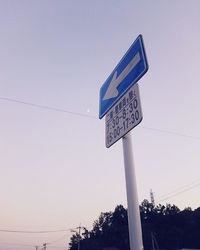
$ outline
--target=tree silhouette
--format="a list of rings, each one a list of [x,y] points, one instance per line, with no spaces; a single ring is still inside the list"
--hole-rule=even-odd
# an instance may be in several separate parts
[[[147,200],[144,200],[140,206],[140,212],[142,225],[143,241],[145,250],[152,250],[153,245],[160,249],[164,249],[177,250],[183,248],[200,248],[200,207],[193,211],[191,208],[187,208],[182,211],[175,205],[168,204],[164,205],[160,204],[155,206]],[[88,231],[85,227],[81,236],[81,237],[77,234],[72,235],[69,246],[69,250],[78,250],[78,241],[80,238],[81,250],[103,250],[107,249],[130,250],[129,243],[128,223],[127,210],[122,205],[118,205],[113,212],[101,213],[98,219],[94,222],[92,230]]]

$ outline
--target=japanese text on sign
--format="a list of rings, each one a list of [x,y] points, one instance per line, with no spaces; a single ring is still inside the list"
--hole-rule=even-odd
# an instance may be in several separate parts
[[[142,114],[140,101],[139,90],[137,83],[136,85],[132,86],[129,90],[107,114],[105,119],[106,133],[106,147],[110,147],[112,145],[118,140],[121,138],[132,129],[139,124],[142,120]]]

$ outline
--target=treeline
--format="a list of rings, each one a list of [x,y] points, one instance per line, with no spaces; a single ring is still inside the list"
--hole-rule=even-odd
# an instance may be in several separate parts
[[[200,207],[194,210],[187,208],[181,211],[177,206],[168,204],[164,206],[160,204],[155,206],[147,200],[144,200],[140,206],[140,211],[142,227],[144,250],[159,249],[177,250],[185,248],[200,249]],[[78,244],[81,250],[103,250],[110,247],[120,250],[130,250],[129,244],[128,223],[127,209],[125,209],[122,205],[118,205],[113,212],[101,213],[98,219],[94,222],[93,227],[90,231],[85,228],[81,230],[81,234],[75,233],[71,238],[69,246],[69,250],[78,250]]]

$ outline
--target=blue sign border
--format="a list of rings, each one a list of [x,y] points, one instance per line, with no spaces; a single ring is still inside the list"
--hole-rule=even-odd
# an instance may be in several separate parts
[[[148,71],[148,64],[143,41],[142,35],[139,35],[134,42],[120,61],[109,76],[100,89],[99,104],[99,119],[103,118],[106,114],[115,104],[129,89],[131,87]],[[122,81],[117,88],[117,89],[119,93],[117,97],[111,98],[107,100],[103,100],[105,94],[110,84],[114,74],[117,70],[118,75],[120,74],[133,58],[138,52],[139,52],[141,60],[139,62],[127,76]]]

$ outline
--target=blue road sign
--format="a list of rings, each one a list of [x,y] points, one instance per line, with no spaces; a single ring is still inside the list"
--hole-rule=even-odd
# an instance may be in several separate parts
[[[113,106],[129,89],[132,86],[146,73],[148,69],[148,65],[146,56],[143,42],[142,35],[139,35],[137,38],[123,57],[107,79],[102,86],[100,90],[99,111],[99,118],[101,119]]]

